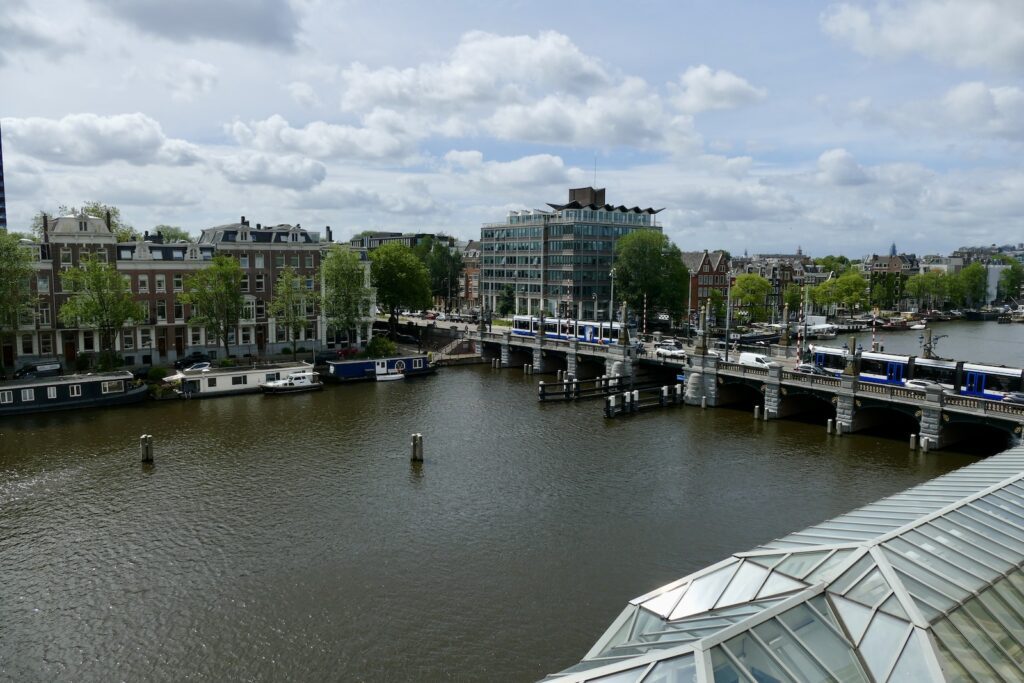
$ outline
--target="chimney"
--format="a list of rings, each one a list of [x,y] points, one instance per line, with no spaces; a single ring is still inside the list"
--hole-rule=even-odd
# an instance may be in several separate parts
[[[48,243],[48,217],[46,213],[42,213],[42,239],[44,243]]]
[[[243,225],[247,226],[249,224],[248,223],[244,215],[242,215],[240,219],[240,224]]]
[[[329,242],[333,242],[332,232],[330,226],[326,226],[326,241]]]
[[[112,230],[111,224],[112,222],[111,217],[111,213],[108,209],[105,213],[105,223],[108,230]]]
[[[257,227],[256,225],[257,230],[261,229],[261,227],[262,227],[260,223],[257,223]]]

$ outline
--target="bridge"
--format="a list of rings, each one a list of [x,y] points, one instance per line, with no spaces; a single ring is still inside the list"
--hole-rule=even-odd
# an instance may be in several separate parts
[[[477,333],[484,358],[500,358],[502,368],[530,366],[531,373],[554,373],[561,369],[572,378],[630,376],[641,370],[667,384],[675,384],[680,373],[685,376],[685,404],[711,407],[739,403],[759,405],[765,420],[783,418],[806,413],[824,413],[832,419],[838,434],[858,432],[879,425],[901,424],[909,434],[916,434],[922,448],[939,449],[982,432],[1001,433],[1013,444],[1020,444],[1024,435],[1024,406],[970,396],[948,394],[939,387],[931,387],[924,391],[861,381],[855,376],[826,377],[792,372],[784,368],[759,368],[721,361],[716,356],[694,354],[686,361],[638,357],[633,349],[621,346],[523,336],[507,331]]]

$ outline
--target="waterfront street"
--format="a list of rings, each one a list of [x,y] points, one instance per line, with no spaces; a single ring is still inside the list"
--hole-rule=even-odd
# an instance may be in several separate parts
[[[829,438],[820,426],[784,420],[754,422],[746,411],[684,407],[608,422],[597,403],[537,404],[536,377],[473,366],[444,369],[435,377],[395,384],[360,384],[281,399],[247,396],[28,418],[0,425],[0,571],[6,579],[0,589],[0,675],[11,680],[108,680],[115,661],[118,676],[130,680],[232,679],[267,680],[532,680],[578,661],[626,601],[704,565],[975,460],[952,452],[908,453],[904,442],[869,434]],[[137,433],[154,434],[156,465],[151,470],[138,462]],[[410,466],[408,440],[411,432],[424,433],[426,463]]]

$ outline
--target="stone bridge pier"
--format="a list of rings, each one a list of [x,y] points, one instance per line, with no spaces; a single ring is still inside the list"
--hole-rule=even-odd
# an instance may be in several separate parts
[[[718,392],[717,387],[717,367],[718,359],[713,356],[695,356],[690,357],[692,365],[686,372],[686,384],[684,394],[684,402],[689,405],[702,405],[702,400],[706,400],[706,405],[710,407],[717,405]]]

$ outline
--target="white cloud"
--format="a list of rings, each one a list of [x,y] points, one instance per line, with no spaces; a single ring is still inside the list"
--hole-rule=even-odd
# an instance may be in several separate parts
[[[705,65],[688,68],[680,77],[679,92],[673,100],[677,107],[684,113],[693,114],[716,109],[730,109],[760,102],[767,96],[767,90],[750,85],[745,79],[724,69],[716,71]]]
[[[847,150],[840,148],[828,150],[820,155],[818,161],[818,177],[820,181],[828,184],[841,186],[860,185],[867,183],[871,180],[864,170]]]
[[[214,159],[215,164],[230,182],[244,184],[258,184],[298,190],[308,189],[322,182],[326,176],[326,167],[320,162],[295,155],[274,156],[249,152]]]
[[[569,179],[568,170],[560,157],[547,154],[532,155],[506,162],[484,161],[482,152],[476,151],[460,151],[454,150],[447,153],[444,158],[449,170],[467,176],[475,182],[497,187],[547,186],[567,183]]]
[[[1013,139],[1024,139],[1024,90],[1016,86],[1000,87],[990,87],[980,82],[971,82],[958,85],[949,91],[943,99],[946,113],[951,121],[968,129],[988,136]]]
[[[921,54],[935,61],[965,67],[992,67],[1020,71],[1024,65],[1024,4],[1017,0],[908,0],[899,3],[877,2],[871,10],[862,4],[843,3],[830,7],[821,18],[823,28],[830,35],[868,56],[897,56]]]
[[[29,118],[7,118],[2,121],[6,139],[14,149],[33,157],[61,164],[74,165],[95,165],[120,160],[137,165],[155,164],[172,165],[185,165],[199,162],[199,152],[195,146],[183,140],[167,138],[158,122],[142,113],[101,116],[89,113],[67,115],[58,120],[33,117]]]
[[[358,127],[314,121],[301,128],[294,128],[281,116],[276,114],[264,120],[246,123],[236,121],[226,127],[230,135],[241,145],[265,151],[292,153],[323,159],[357,159],[362,160],[401,159],[413,153],[411,141],[395,132],[396,126],[390,125],[386,117],[373,118],[376,127]]]
[[[209,93],[217,83],[219,76],[219,70],[214,65],[194,59],[185,59],[167,65],[164,69],[162,80],[172,90],[172,97],[176,100],[184,102],[190,102],[202,95]]]
[[[339,210],[356,213],[363,216],[367,213],[379,213],[397,216],[422,216],[438,213],[440,208],[423,183],[411,182],[404,182],[407,192],[387,192],[360,185],[334,183],[321,185],[308,192],[292,193],[291,202],[294,207],[304,209]]]
[[[69,31],[68,26],[58,25],[45,17],[28,11],[26,4],[18,0],[6,0],[0,8],[0,66],[4,65],[7,60],[27,51],[41,53],[52,59],[56,59],[79,51],[82,47],[78,41],[80,37],[73,29]]]
[[[313,108],[318,107],[322,104],[312,85],[302,81],[294,81],[285,86],[294,102],[305,108]]]
[[[404,108],[427,107],[447,107],[459,109],[484,103],[525,101],[530,92],[552,90],[579,95],[609,82],[610,78],[599,60],[584,54],[565,35],[552,31],[540,32],[536,38],[529,36],[501,36],[481,31],[472,31],[463,35],[447,61],[402,69],[391,67],[373,69],[356,62],[342,72],[342,105],[345,110],[364,111],[378,106]]]

